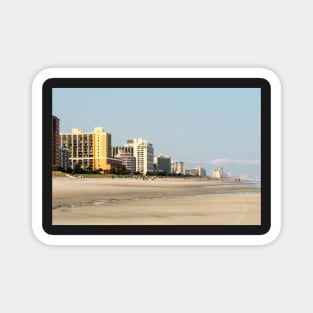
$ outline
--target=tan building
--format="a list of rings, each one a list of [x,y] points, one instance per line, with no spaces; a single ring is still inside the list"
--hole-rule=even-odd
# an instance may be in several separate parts
[[[113,157],[121,160],[123,166],[132,173],[136,172],[136,159],[133,154],[133,147],[125,147],[121,146],[123,147],[113,147]]]
[[[189,175],[193,176],[197,176],[201,177],[206,176],[206,170],[203,168],[199,166],[188,170],[186,170],[186,174]]]
[[[216,168],[213,170],[212,177],[217,179],[221,179],[225,176],[224,175],[223,167],[219,167],[217,168]]]
[[[171,161],[171,172],[174,174],[178,174],[185,175],[186,173],[185,165],[184,162],[180,161],[176,162],[177,161],[173,161],[172,163]]]
[[[88,170],[110,170],[112,161],[111,159],[112,153],[111,134],[104,131],[101,127],[95,128],[93,133],[83,133],[78,129],[72,129],[72,133],[64,133],[60,134],[60,143],[61,147],[69,150],[69,160],[70,166],[73,170],[75,168],[76,164],[80,164],[81,168]]]

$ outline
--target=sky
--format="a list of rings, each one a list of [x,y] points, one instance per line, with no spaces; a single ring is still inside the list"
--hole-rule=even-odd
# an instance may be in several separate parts
[[[170,155],[173,161],[184,161],[187,169],[199,166],[205,167],[208,175],[212,175],[213,169],[218,166],[223,166],[225,170],[235,176],[260,177],[261,139],[261,90],[257,88],[53,88],[52,103],[52,113],[60,119],[60,132],[71,132],[72,128],[77,128],[84,132],[93,132],[94,127],[101,127],[112,135],[112,145],[124,145],[128,139],[137,138],[143,138],[153,144],[155,155],[162,153]]]

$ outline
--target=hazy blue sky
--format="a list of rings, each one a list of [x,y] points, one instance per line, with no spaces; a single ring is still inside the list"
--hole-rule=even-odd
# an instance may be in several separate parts
[[[218,88],[173,88],[169,89],[163,88],[84,88],[54,88],[53,93],[53,114],[60,119],[60,132],[71,132],[72,128],[78,128],[85,132],[93,132],[94,127],[103,127],[105,131],[112,133],[112,145],[123,145],[128,139],[139,137],[146,139],[153,144],[155,154],[163,153],[171,155],[172,160],[184,161],[188,169],[199,165],[207,169],[207,174],[211,175],[214,167],[220,165],[235,175],[245,175],[260,176],[260,157],[261,131],[260,127],[261,109],[261,102],[260,89]]]

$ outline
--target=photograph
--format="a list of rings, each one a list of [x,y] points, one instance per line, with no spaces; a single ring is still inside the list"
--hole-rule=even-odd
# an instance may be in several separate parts
[[[97,88],[57,88],[52,88],[52,163],[52,225],[261,225],[261,88]]]

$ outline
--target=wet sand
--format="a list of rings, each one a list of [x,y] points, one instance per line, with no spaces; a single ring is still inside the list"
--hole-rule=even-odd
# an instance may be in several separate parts
[[[114,179],[102,178],[87,178],[53,177],[53,204],[52,217],[54,225],[259,225],[261,221],[260,189],[243,183],[228,183],[194,179],[187,179],[167,178],[145,181],[141,179],[128,179],[118,178]]]

